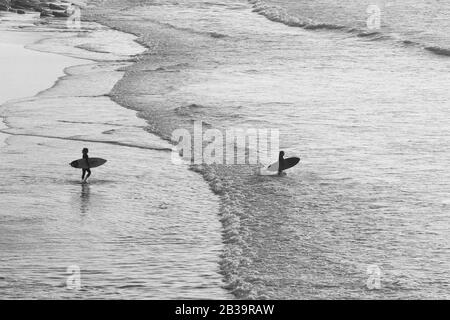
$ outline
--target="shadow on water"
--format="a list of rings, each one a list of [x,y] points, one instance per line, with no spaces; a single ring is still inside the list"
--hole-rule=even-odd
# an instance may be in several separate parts
[[[110,180],[99,180],[93,179],[87,183],[83,183],[79,180],[66,180],[66,184],[67,183],[74,188],[70,188],[72,195],[72,204],[76,207],[73,209],[80,212],[81,215],[87,215],[98,203],[102,201],[102,197],[101,193],[94,191],[99,187],[103,185],[112,185],[116,183],[116,181]],[[95,203],[94,205],[93,200]]]

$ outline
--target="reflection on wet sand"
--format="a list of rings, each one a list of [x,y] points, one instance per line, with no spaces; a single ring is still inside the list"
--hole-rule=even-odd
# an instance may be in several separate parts
[[[43,51],[47,49],[102,60],[101,64],[70,60],[68,64],[83,64],[66,69],[67,76],[58,80],[52,88],[36,96],[0,107],[0,115],[7,119],[8,130],[26,135],[9,136],[8,143],[0,149],[0,192],[1,196],[0,225],[0,250],[2,257],[1,273],[8,277],[8,283],[0,285],[1,298],[119,298],[123,299],[200,298],[225,298],[230,296],[223,286],[223,278],[218,272],[218,261],[222,248],[220,223],[217,216],[218,200],[200,176],[184,167],[172,164],[170,160],[170,145],[142,129],[147,126],[145,121],[136,117],[135,112],[118,106],[106,96],[123,74],[117,69],[125,64],[117,61],[137,53],[133,36],[109,30],[99,25],[91,24],[92,31],[81,37],[68,33],[53,33],[51,37],[35,45]],[[109,160],[108,164],[95,170],[88,184],[81,185],[81,173],[68,165],[88,143],[95,153]],[[75,292],[66,289],[66,271],[68,266],[80,266],[82,271],[82,290]],[[35,57],[31,54],[15,59],[15,64],[28,66],[27,71],[37,75]],[[80,51],[75,45],[86,44],[101,48],[101,52]],[[50,66],[58,66],[55,55],[49,54]],[[64,67],[60,67],[52,78],[54,82]],[[11,59],[0,59],[0,65],[9,64]],[[171,205],[158,208],[155,201]],[[113,127],[118,130],[104,134]]]
[[[90,187],[89,183],[82,183],[81,186],[81,193],[80,200],[81,198],[80,205],[80,213],[83,214],[83,215],[88,213],[90,205]]]

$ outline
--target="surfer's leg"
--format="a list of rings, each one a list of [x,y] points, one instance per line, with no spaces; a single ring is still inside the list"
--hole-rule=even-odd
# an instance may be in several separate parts
[[[84,180],[86,172],[86,170],[84,169],[82,169],[82,180]]]
[[[87,175],[85,179],[87,180],[91,175],[91,170],[89,169],[87,169]]]

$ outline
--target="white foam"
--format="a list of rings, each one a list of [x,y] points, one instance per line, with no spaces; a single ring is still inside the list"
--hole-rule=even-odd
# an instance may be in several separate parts
[[[82,27],[93,31],[81,33],[75,36],[73,33],[61,33],[57,34],[52,37],[33,45],[32,48],[36,50],[40,50],[57,53],[73,57],[92,60],[109,61],[113,61],[130,59],[131,56],[143,53],[146,49],[135,41],[137,37],[129,34],[114,30],[108,29],[96,23],[84,23]]]
[[[218,202],[199,175],[187,170],[187,166],[180,166],[170,163],[170,152],[149,150],[167,147],[167,143],[144,131],[145,121],[136,117],[135,112],[118,106],[106,95],[123,73],[115,70],[126,65],[115,60],[126,60],[132,54],[143,51],[112,43],[96,44],[95,48],[113,51],[106,53],[93,52],[71,47],[103,40],[99,36],[77,38],[77,34],[54,33],[52,39],[40,42],[35,48],[43,51],[49,50],[67,55],[111,62],[94,63],[61,57],[74,64],[84,64],[66,69],[69,75],[58,81],[54,87],[34,97],[7,103],[0,109],[7,122],[8,144],[1,148],[0,187],[2,206],[0,217],[0,250],[4,259],[0,281],[3,297],[26,298],[193,298],[229,297],[222,287],[222,278],[217,269],[218,258],[222,248],[220,223],[217,219]],[[107,165],[94,169],[89,185],[80,185],[80,173],[69,166],[69,162],[80,156],[80,150],[87,145],[90,149],[91,157],[100,156],[108,159]],[[82,275],[82,291],[66,290],[66,268],[72,265],[80,266]],[[44,74],[55,81],[66,65],[59,65],[58,73]],[[30,71],[40,70],[39,59],[28,65]],[[55,54],[35,52],[25,58],[51,56]],[[127,39],[134,43],[133,37],[119,35],[113,40]],[[26,96],[44,88],[40,86],[28,91]],[[24,62],[25,56],[20,56],[16,63]],[[54,83],[48,80],[45,84],[48,88]],[[106,37],[110,35],[103,30],[99,33]]]

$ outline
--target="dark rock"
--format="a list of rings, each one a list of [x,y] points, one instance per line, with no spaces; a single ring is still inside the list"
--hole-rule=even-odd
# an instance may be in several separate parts
[[[53,17],[52,11],[46,9],[42,9],[40,16],[41,17]]]
[[[8,11],[8,9],[9,9],[11,5],[10,0],[0,0],[0,10],[4,11]]]
[[[51,3],[48,3],[48,7],[53,10],[67,10],[68,6],[64,5],[59,5]]]
[[[41,4],[39,0],[11,0],[11,7],[17,9],[24,10],[29,9],[27,10],[32,10],[36,11],[39,9],[40,9]]]
[[[53,10],[52,13],[55,17],[62,17],[66,18],[71,16],[65,11],[61,10],[60,10]]]
[[[11,6],[10,0],[0,0],[0,11],[9,11],[9,9]]]
[[[63,3],[59,2],[55,3],[51,2],[51,0],[0,0],[0,11],[8,11],[21,14],[31,10],[41,13],[41,17],[52,17],[52,16],[65,18],[70,17],[70,13],[67,11],[70,6],[70,3]]]

